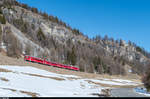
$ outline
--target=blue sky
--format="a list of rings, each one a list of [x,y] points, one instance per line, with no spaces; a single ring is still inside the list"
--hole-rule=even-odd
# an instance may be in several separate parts
[[[150,47],[149,45],[150,41],[149,36],[150,38],[150,0],[16,0],[27,4],[30,6],[38,8],[39,10],[47,12],[48,14],[56,16],[68,24],[72,27],[78,29],[86,35],[88,35],[90,38],[95,36],[98,35],[104,36],[106,33],[109,37],[113,37],[115,39],[123,38],[122,39],[127,41],[130,40],[140,46],[144,48],[148,51],[150,52]]]

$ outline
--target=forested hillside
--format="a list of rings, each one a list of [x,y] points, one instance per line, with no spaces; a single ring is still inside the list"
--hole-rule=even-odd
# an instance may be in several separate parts
[[[106,35],[105,37],[97,36],[91,39],[87,36],[82,33],[77,29],[74,29],[64,22],[56,17],[48,14],[44,12],[39,11],[35,8],[29,7],[28,5],[19,3],[15,0],[0,0],[0,35],[1,51],[5,51],[9,57],[20,57],[24,54],[31,55],[31,56],[44,58],[45,56],[49,61],[58,62],[64,64],[69,64],[79,66],[80,71],[86,72],[103,74],[106,73],[112,75],[125,75],[129,73],[143,74],[147,68],[150,61],[150,54],[142,48],[131,41],[127,42],[121,39],[119,40],[115,40],[112,38],[110,38]]]

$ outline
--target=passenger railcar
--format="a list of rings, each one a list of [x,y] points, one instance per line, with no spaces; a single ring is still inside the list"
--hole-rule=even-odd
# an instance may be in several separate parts
[[[28,61],[37,63],[46,65],[51,66],[62,68],[72,70],[79,71],[79,68],[71,65],[66,65],[52,62],[48,61],[47,62],[44,58],[44,60],[42,59],[29,56],[25,55],[24,58],[25,61]]]

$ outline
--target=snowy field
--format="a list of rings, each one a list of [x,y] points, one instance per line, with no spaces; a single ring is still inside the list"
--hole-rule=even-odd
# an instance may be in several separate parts
[[[28,66],[29,67],[13,66],[8,66],[0,65],[0,96],[3,97],[30,97],[34,96],[39,97],[99,97],[95,95],[92,94],[100,94],[102,89],[108,88],[110,87],[104,87],[98,84],[94,84],[97,83],[112,85],[118,85],[122,86],[127,85],[136,85],[141,83],[135,83],[129,80],[119,79],[103,79],[105,78],[97,79],[84,79],[80,77],[72,75],[68,75],[58,74],[50,72],[32,67]],[[89,83],[89,81],[95,82],[93,83]]]

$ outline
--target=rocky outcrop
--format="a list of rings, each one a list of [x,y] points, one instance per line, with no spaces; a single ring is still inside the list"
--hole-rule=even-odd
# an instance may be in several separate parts
[[[147,66],[145,65],[149,63],[149,58],[145,57],[141,52],[137,51],[135,46],[129,44],[122,40],[122,41],[118,43],[118,42],[106,39],[96,39],[92,40],[85,36],[80,34],[77,35],[73,33],[72,29],[70,29],[62,25],[52,21],[46,18],[42,15],[39,13],[35,13],[30,10],[24,8],[20,6],[22,4],[17,4],[15,0],[0,0],[1,10],[7,21],[7,24],[5,24],[5,27],[9,27],[11,32],[15,35],[22,45],[22,53],[25,53],[27,45],[30,45],[32,50],[29,54],[36,57],[41,56],[48,56],[46,57],[50,60],[63,63],[72,64],[74,61],[76,65],[80,66],[81,69],[86,72],[94,72],[103,73],[108,72],[112,74],[119,72],[119,75],[122,71],[122,68],[126,68],[123,65],[127,64],[129,66],[133,65],[136,69],[136,64],[140,64],[139,67],[142,66]],[[7,1],[12,5],[10,6],[4,6],[4,1],[7,2]],[[4,28],[2,32],[4,36],[7,33],[3,32],[8,30]],[[40,29],[41,29],[41,34],[38,34]],[[98,58],[98,62],[93,61]],[[119,59],[117,58],[115,57],[119,57]],[[112,73],[109,71],[113,71]],[[1,26],[3,26],[2,23]],[[118,71],[115,70],[118,69]]]

